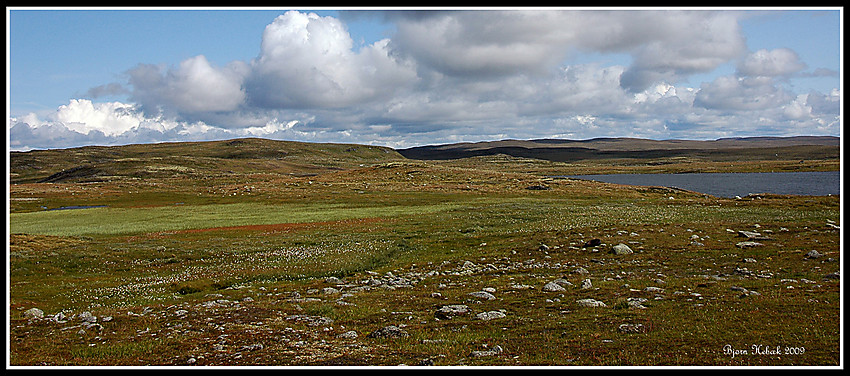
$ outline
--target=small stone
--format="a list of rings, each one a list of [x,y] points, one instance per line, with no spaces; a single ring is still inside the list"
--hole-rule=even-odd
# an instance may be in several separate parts
[[[743,241],[745,242],[740,242],[736,243],[736,247],[741,248],[750,248],[764,245],[761,243],[750,241]]]
[[[343,284],[343,282],[341,279],[332,276],[325,279],[325,283],[332,284],[336,285]]]
[[[374,331],[366,336],[369,338],[394,338],[407,337],[410,335],[406,331],[394,325],[391,325]]]
[[[477,292],[469,293],[468,295],[478,298],[482,299],[491,300],[495,300],[496,298],[494,295],[488,292],[484,291],[479,291]]]
[[[506,317],[507,316],[503,313],[499,311],[489,311],[487,312],[483,312],[476,315],[476,318],[480,319],[484,321],[487,321]]]
[[[612,253],[616,254],[617,255],[622,255],[629,254],[633,253],[633,252],[630,247],[624,244],[621,243],[616,245],[612,248]]]
[[[356,331],[352,330],[348,331],[347,331],[338,335],[337,338],[348,339],[354,339],[358,338],[358,335]]]
[[[581,299],[576,301],[580,306],[587,307],[607,307],[607,305],[603,302],[593,299]]]
[[[498,345],[493,348],[494,349],[478,351],[474,351],[469,355],[473,357],[477,357],[492,356],[497,355],[503,352],[503,349],[499,346]]]
[[[643,298],[629,298],[627,299],[627,303],[631,308],[640,309],[646,309],[647,307],[641,304],[647,301],[647,299]]]
[[[247,345],[242,347],[241,350],[244,351],[252,351],[261,350],[265,347],[262,344],[258,343],[257,344]]]
[[[327,287],[322,289],[323,294],[327,295],[331,295],[340,293],[340,291],[338,289],[330,287]]]
[[[435,317],[442,320],[447,319],[451,319],[456,316],[465,315],[468,313],[468,306],[464,305],[447,305],[443,306],[435,312]]]
[[[559,284],[553,282],[549,282],[542,287],[543,291],[552,292],[556,292],[567,291],[564,287]]]
[[[743,231],[738,231],[738,235],[745,238],[755,240],[769,240],[769,238],[764,236],[760,233],[756,232],[745,231],[741,230]]]
[[[625,323],[627,324],[621,324],[618,329],[620,332],[627,333],[640,333],[645,331],[643,324],[631,324]]]
[[[42,319],[44,316],[44,312],[40,309],[36,308],[32,308],[24,312],[24,317],[28,319]]]
[[[79,317],[81,321],[89,323],[93,323],[97,321],[97,317],[91,314],[92,313],[87,311],[80,314]]]

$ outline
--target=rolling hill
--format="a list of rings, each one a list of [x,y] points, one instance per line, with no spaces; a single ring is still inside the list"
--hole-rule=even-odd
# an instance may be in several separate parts
[[[499,154],[561,162],[566,162],[590,159],[608,159],[631,158],[645,159],[671,157],[698,157],[709,158],[713,160],[762,158],[781,154],[786,159],[816,159],[839,158],[840,138],[825,136],[799,136],[797,137],[771,137],[727,138],[706,141],[692,140],[654,140],[631,138],[598,138],[586,140],[541,139],[537,140],[510,140],[425,146],[396,150],[402,155],[410,159],[433,160],[445,160]]]

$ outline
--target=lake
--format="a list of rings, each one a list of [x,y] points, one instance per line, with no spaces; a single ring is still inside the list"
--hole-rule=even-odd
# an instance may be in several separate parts
[[[707,194],[718,197],[731,197],[762,193],[821,196],[840,194],[840,171],[829,171],[825,172],[784,172],[762,173],[691,173],[669,174],[613,174],[557,176],[568,178],[580,179],[627,185],[673,187]]]

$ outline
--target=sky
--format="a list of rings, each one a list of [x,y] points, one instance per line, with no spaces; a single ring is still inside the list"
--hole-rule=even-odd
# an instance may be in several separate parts
[[[580,140],[601,137],[708,140],[729,137],[819,135],[841,136],[843,8],[387,8],[47,8],[7,7],[7,149],[22,150],[257,137],[282,140],[368,144],[398,148],[458,142],[553,138]]]

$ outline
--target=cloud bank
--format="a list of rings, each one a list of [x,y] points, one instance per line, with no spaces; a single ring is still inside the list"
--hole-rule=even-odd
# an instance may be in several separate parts
[[[840,134],[840,91],[794,93],[786,81],[793,76],[834,76],[836,72],[817,67],[811,73],[797,54],[788,48],[748,51],[739,23],[739,12],[685,11],[511,11],[382,12],[355,15],[394,24],[395,32],[389,37],[357,49],[343,20],[355,14],[343,13],[340,19],[289,10],[269,23],[260,37],[260,49],[255,59],[214,66],[201,54],[170,66],[141,63],[126,70],[123,82],[106,83],[85,92],[90,99],[73,99],[50,114],[30,114],[9,120],[10,147],[14,150],[164,141],[217,139],[250,136],[318,142],[349,142],[404,147],[434,143],[515,138],[585,138],[615,136],[700,139],[755,135]],[[735,72],[692,87],[687,80],[694,75],[713,72],[724,64],[734,64]],[[629,56],[629,63],[613,64],[575,62],[582,54]],[[125,102],[95,102],[99,96],[126,94]]]

